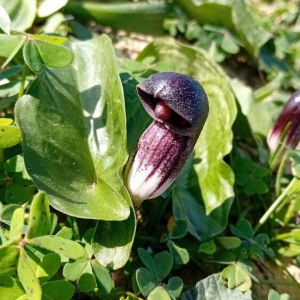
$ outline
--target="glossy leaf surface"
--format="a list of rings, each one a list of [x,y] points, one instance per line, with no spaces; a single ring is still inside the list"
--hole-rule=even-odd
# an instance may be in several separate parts
[[[123,95],[110,40],[105,35],[90,41],[72,44],[72,48],[75,53],[75,61],[68,67],[61,69],[44,69],[41,73],[39,78],[30,89],[29,94],[21,98],[16,105],[16,113],[17,121],[24,134],[23,142],[24,156],[28,172],[38,188],[48,193],[50,204],[56,209],[73,216],[84,218],[108,220],[123,220],[128,218],[129,214],[130,200],[121,179],[121,171],[127,159],[126,146],[125,117]],[[42,57],[41,43],[38,47]]]
[[[5,9],[9,15],[11,20],[11,29],[18,31],[24,31],[31,26],[35,18],[36,14],[36,10],[37,4],[36,0],[25,0],[27,1],[19,0],[0,0],[0,3]]]
[[[156,57],[156,63],[169,63],[175,68],[171,71],[183,73],[192,76],[200,82],[207,94],[210,107],[209,115],[191,158],[186,165],[175,184],[173,191],[173,210],[175,219],[186,221],[190,233],[200,240],[206,240],[219,233],[226,227],[229,210],[233,200],[233,187],[234,177],[231,168],[223,161],[223,157],[231,151],[232,145],[232,133],[231,128],[236,115],[236,107],[233,94],[229,87],[228,79],[222,70],[208,57],[204,51],[180,44],[171,39],[159,39],[146,47],[137,59],[141,61],[152,56]]]

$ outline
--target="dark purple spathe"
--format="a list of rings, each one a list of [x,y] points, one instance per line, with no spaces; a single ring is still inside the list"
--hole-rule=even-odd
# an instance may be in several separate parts
[[[275,123],[269,133],[268,138],[268,144],[272,153],[276,148],[280,140],[280,138],[286,126],[290,123],[290,124],[284,143],[288,148],[292,149],[296,148],[299,143],[300,139],[300,90],[295,92],[287,102],[284,106],[280,114],[276,120]]]
[[[154,198],[162,194],[174,181],[181,170],[192,151],[207,118],[209,109],[207,97],[202,87],[195,79],[183,74],[166,72],[153,75],[136,87],[141,101],[145,109],[154,120],[151,125],[147,128],[141,137],[128,165],[127,166],[125,180],[127,188],[135,205],[140,204],[143,200]]]

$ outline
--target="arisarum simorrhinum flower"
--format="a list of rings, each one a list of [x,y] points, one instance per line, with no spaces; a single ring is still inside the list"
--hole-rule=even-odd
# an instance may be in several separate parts
[[[271,129],[269,133],[267,141],[271,152],[274,152],[276,149],[283,133],[288,124],[289,125],[284,141],[284,146],[289,149],[295,149],[299,143],[300,139],[300,90],[295,92],[287,102],[284,106],[280,114],[276,120],[274,125]]]
[[[137,92],[144,107],[149,114],[154,120],[141,136],[134,152],[126,168],[125,180],[127,188],[135,205],[140,204],[143,200],[154,198],[162,194],[173,182],[191,153],[208,116],[209,109],[207,97],[201,85],[194,78],[178,73],[166,72],[152,75],[146,80],[137,86]]]

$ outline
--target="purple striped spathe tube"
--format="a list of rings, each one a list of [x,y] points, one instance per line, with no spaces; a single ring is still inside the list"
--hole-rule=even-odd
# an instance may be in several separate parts
[[[285,146],[290,149],[294,149],[298,146],[300,139],[300,90],[296,91],[286,103],[283,108],[270,131],[269,132],[267,140],[270,151],[273,152],[276,150],[282,134],[287,125],[290,123],[284,142]]]
[[[125,182],[134,204],[139,205],[143,200],[155,198],[167,190],[178,175],[192,151],[208,116],[209,109],[207,97],[201,85],[193,78],[183,74],[167,72],[152,75],[146,80],[137,86],[137,91],[144,107],[149,114],[154,120],[145,131],[140,138],[138,143],[127,165],[125,173]]]

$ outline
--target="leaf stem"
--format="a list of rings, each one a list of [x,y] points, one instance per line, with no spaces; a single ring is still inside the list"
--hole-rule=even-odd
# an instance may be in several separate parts
[[[297,179],[294,177],[288,186],[283,192],[273,203],[261,218],[257,224],[254,229],[254,233],[256,233],[260,228],[266,222],[270,216],[284,200],[285,198],[288,194],[294,187],[294,186],[297,182]]]
[[[19,93],[18,98],[21,98],[24,94],[25,85],[26,77],[27,70],[27,66],[28,65],[24,64],[23,68],[21,81]]]
[[[279,197],[281,190],[281,181],[283,174],[285,165],[286,165],[287,160],[289,157],[289,152],[286,152],[282,160],[278,169],[277,175],[276,178],[276,185],[275,183],[276,189],[276,197]]]

